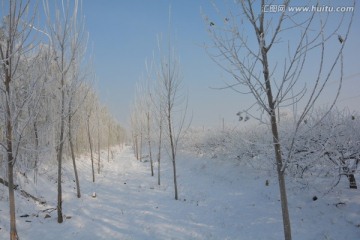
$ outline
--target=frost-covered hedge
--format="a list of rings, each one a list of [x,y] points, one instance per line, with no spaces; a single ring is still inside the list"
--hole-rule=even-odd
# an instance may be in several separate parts
[[[280,123],[280,132],[283,157],[287,164],[287,173],[291,178],[308,183],[315,181],[328,181],[329,188],[336,185],[342,176],[347,177],[358,174],[358,166],[360,159],[360,116],[356,113],[352,113],[347,110],[340,111],[335,109],[322,118],[318,116],[324,116],[324,112],[320,110],[304,121],[299,128],[295,135],[292,119],[288,118]],[[273,170],[275,166],[271,132],[267,126],[259,124],[248,128],[235,127],[231,129],[189,129],[185,135],[182,144],[182,149],[202,157],[217,158],[224,161],[229,160],[235,160],[258,169]],[[294,137],[294,143],[291,148],[291,144]]]

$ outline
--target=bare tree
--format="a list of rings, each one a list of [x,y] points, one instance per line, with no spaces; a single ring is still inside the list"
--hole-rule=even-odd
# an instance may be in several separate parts
[[[310,129],[302,129],[303,133],[299,134],[294,145],[294,164],[289,165],[289,172],[291,175],[301,179],[305,185],[314,182],[315,178],[327,179],[329,182],[328,188],[323,188],[324,191],[329,192],[339,183],[342,176],[345,176],[349,182],[349,189],[357,189],[357,185],[355,176],[360,160],[360,151],[358,147],[360,136],[359,130],[360,126],[358,121],[359,117],[357,113],[351,112],[347,109],[340,111],[336,108],[332,109],[324,118],[324,111],[328,112],[328,109],[317,109],[311,117],[306,119],[306,124]],[[321,121],[316,128],[312,128],[313,124]],[[318,159],[315,161],[312,159]]]
[[[98,157],[98,174],[100,174],[101,162],[101,158],[100,160],[101,154],[101,146],[100,129],[100,106],[98,106],[97,111],[97,141]]]
[[[31,25],[33,24],[36,13],[36,7],[30,11],[30,1],[14,1],[12,0],[1,4],[6,7],[0,27],[0,76],[1,80],[0,85],[1,96],[0,100],[4,123],[4,142],[0,142],[0,146],[5,150],[7,159],[7,172],[9,196],[10,222],[10,240],[18,239],[16,227],[15,205],[14,184],[14,167],[18,157],[20,144],[25,134],[25,130],[31,121],[29,117],[25,121],[21,118],[20,113],[25,112],[30,101],[35,102],[37,97],[33,94],[37,84],[37,79],[28,85],[24,82],[23,73],[32,68],[29,52],[33,49],[36,44],[33,37]],[[23,89],[22,93],[16,91],[17,86],[21,86]],[[16,95],[20,96],[21,93],[21,99],[17,99]],[[33,113],[28,113],[30,117]]]
[[[92,181],[95,182],[95,176],[94,163],[93,150],[91,134],[90,128],[90,124],[91,110],[90,111],[87,116],[87,128],[88,138],[90,150],[91,161],[92,171]]]
[[[161,181],[161,159],[162,141],[163,125],[163,121],[162,114],[160,114],[158,119],[158,124],[159,130],[158,128],[159,133],[158,144],[157,164],[158,164],[158,185],[160,185]],[[160,105],[160,113],[162,112],[162,109]]]
[[[143,116],[141,116],[138,121],[139,123],[139,130],[138,128],[139,136],[139,149],[138,147],[139,155],[139,160],[142,161],[143,157],[143,144],[144,140],[143,142],[144,134],[144,126],[143,119],[141,117]]]
[[[68,131],[68,137],[71,157],[73,165],[77,195],[79,199],[81,196],[80,186],[80,182],[77,169],[76,160],[76,156],[74,146],[75,136],[78,131],[73,129],[73,123],[78,124],[81,119],[81,118],[77,117],[75,121],[74,120],[75,115],[78,111],[84,104],[85,99],[90,88],[83,87],[84,80],[83,75],[81,78],[79,71],[78,66],[74,64],[73,75],[73,83],[71,87],[68,92],[68,99],[69,97],[68,106],[68,119],[67,123]],[[84,89],[86,91],[80,91]],[[81,114],[76,114],[79,115]]]
[[[255,100],[252,104],[246,107],[243,111],[269,125],[271,130],[281,198],[281,203],[285,240],[291,240],[291,230],[287,199],[285,179],[285,170],[292,160],[294,140],[305,117],[309,114],[325,91],[330,79],[336,76],[339,80],[338,90],[340,90],[343,73],[343,57],[342,52],[348,36],[353,14],[310,11],[290,11],[290,0],[285,0],[279,5],[269,4],[263,0],[256,1],[246,0],[238,0],[229,9],[236,9],[237,12],[229,10],[224,17],[217,8],[221,22],[204,16],[214,45],[207,48],[209,54],[215,62],[233,77],[234,81],[226,86],[240,93],[252,95]],[[294,126],[290,149],[285,156],[282,150],[282,144],[278,129],[280,122],[279,110],[288,107],[294,107]],[[319,68],[313,72],[309,61],[317,62]],[[263,112],[269,117],[269,122],[261,118]],[[305,74],[312,74],[311,81],[306,81]],[[343,32],[342,41],[338,42],[339,32]],[[337,98],[338,93],[333,96],[332,107]],[[317,6],[317,1],[311,2],[306,4]],[[252,109],[256,108],[261,112],[260,116]],[[277,13],[273,13],[276,6]],[[327,51],[331,45],[331,52]]]
[[[94,92],[90,92],[87,96],[85,106],[84,113],[86,116],[86,124],[88,141],[90,152],[91,163],[92,171],[92,181],[95,182],[95,170],[94,161],[93,140],[91,134],[91,121],[93,114],[93,113],[95,106],[96,99],[95,98],[95,94]]]
[[[133,105],[132,113],[131,118],[131,122],[133,134],[134,147],[136,158],[141,161],[143,159],[144,137],[147,135],[145,131],[146,129],[146,114],[145,114],[147,110],[145,108],[144,102],[145,100],[143,96],[144,94],[142,86],[138,85],[136,91],[136,96]]]
[[[175,200],[178,200],[177,176],[176,165],[176,160],[178,144],[185,127],[186,114],[187,110],[187,96],[181,93],[181,89],[182,79],[180,73],[180,66],[179,61],[175,54],[174,49],[172,49],[169,41],[167,55],[160,52],[161,59],[160,60],[158,74],[160,103],[163,106],[161,114],[163,114],[167,130],[166,132],[168,137],[170,149],[169,152],[172,163],[173,169],[174,190],[175,194]]]
[[[150,166],[151,172],[151,176],[154,176],[154,169],[153,164],[152,151],[151,146],[152,148],[151,141],[151,123],[150,112],[149,109],[146,113],[147,132],[148,149],[149,154]]]
[[[59,124],[59,135],[56,149],[58,168],[58,178],[57,183],[58,192],[57,205],[58,223],[63,223],[62,208],[62,188],[61,184],[62,180],[62,164],[64,143],[66,139],[65,126],[66,128],[67,116],[68,112],[66,109],[68,100],[66,94],[68,89],[72,82],[71,70],[75,63],[80,60],[76,58],[82,55],[78,53],[83,50],[82,44],[84,44],[84,40],[83,35],[78,32],[83,26],[80,18],[79,3],[77,0],[72,2],[63,0],[60,7],[55,4],[54,10],[52,8],[48,1],[44,1],[44,9],[47,20],[47,30],[55,63],[55,71],[56,69],[55,79],[58,83],[60,110],[58,114]],[[53,17],[51,9],[55,12]]]
[[[139,160],[139,128],[137,118],[136,110],[135,107],[132,111],[130,118],[131,127],[132,131],[132,137],[134,153],[137,160]]]
[[[136,96],[131,117],[131,122],[133,134],[134,150],[138,159],[142,160],[143,135],[146,135],[148,142],[148,147],[151,171],[151,175],[154,176],[153,158],[152,159],[151,129],[156,121],[159,133],[157,163],[158,165],[158,183],[160,186],[160,166],[162,139],[163,130],[167,134],[168,144],[167,152],[168,152],[172,161],[175,199],[178,200],[177,176],[176,167],[176,159],[178,144],[184,130],[187,110],[187,96],[181,92],[182,79],[180,75],[180,64],[175,52],[171,47],[169,42],[167,54],[163,54],[159,40],[159,49],[160,55],[158,67],[155,71],[152,71],[152,64],[146,64],[147,78],[147,83],[137,86]],[[152,92],[150,87],[150,83],[156,84],[156,89]]]
[[[107,129],[108,129],[107,144],[107,159],[109,163],[110,161],[110,147],[111,131],[111,122],[110,124],[111,119],[109,117],[108,121],[107,125],[108,123]]]
[[[152,64],[148,65],[146,61],[146,68],[147,76],[144,81],[139,84],[137,91],[137,102],[140,114],[143,113],[144,117],[143,121],[142,121],[145,126],[146,130],[146,137],[147,142],[148,154],[150,164],[151,176],[154,176],[154,169],[152,149],[152,132],[151,130],[153,126],[154,110],[152,98],[152,91],[151,86],[152,80]]]
[[[74,172],[75,179],[77,192],[77,197],[79,198],[81,197],[80,184],[76,164],[75,149],[74,151],[73,137],[72,130],[73,132],[72,123],[72,116],[73,118],[72,109],[72,100],[71,98],[69,102],[68,113],[68,134],[69,144],[71,155],[72,160],[73,164]]]
[[[107,128],[105,130],[104,128],[104,133],[107,132],[107,136],[105,137],[107,142],[107,158],[109,163],[110,161],[110,154],[112,159],[113,159],[113,151],[111,150],[111,146],[114,145],[118,144],[120,143],[116,141],[117,139],[115,138],[119,137],[118,134],[124,135],[124,133],[122,130],[119,132],[116,131],[118,128],[119,130],[118,125],[114,119],[109,112],[109,111],[105,106],[103,116],[105,117],[103,121],[104,122],[103,126]],[[125,139],[124,136],[121,136],[121,143],[123,143]]]
[[[161,157],[163,141],[164,121],[164,110],[163,112],[164,106],[163,107],[164,101],[162,101],[161,89],[162,85],[161,86],[161,81],[155,81],[154,93],[151,97],[151,101],[154,109],[153,114],[154,115],[155,131],[157,131],[158,132],[157,141],[158,146],[157,147],[158,150],[157,155],[157,175],[158,185],[162,184],[161,183]]]
[[[73,57],[75,60],[72,65],[70,74],[72,80],[68,87],[67,92],[68,96],[68,134],[69,144],[73,166],[76,186],[77,193],[77,197],[80,198],[81,196],[80,187],[80,183],[77,170],[75,153],[74,146],[74,129],[72,128],[74,116],[78,111],[84,103],[86,97],[88,92],[88,87],[83,87],[87,79],[91,79],[88,73],[92,72],[88,70],[91,68],[91,62],[85,62],[85,55],[87,48],[88,33],[85,30],[83,20],[79,20],[78,24],[75,27],[76,35],[75,39],[74,44],[71,45],[72,50],[71,51],[75,53]],[[79,123],[80,118],[76,118]]]

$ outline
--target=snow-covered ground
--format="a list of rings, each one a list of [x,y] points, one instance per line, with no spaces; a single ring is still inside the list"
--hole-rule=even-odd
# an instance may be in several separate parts
[[[63,224],[57,224],[55,205],[56,207],[56,169],[42,169],[36,189],[23,181],[20,186],[35,196],[45,198],[48,205],[40,205],[17,194],[16,210],[18,234],[22,240],[55,239],[82,239],[86,240],[97,239],[242,239],[283,239],[282,221],[277,182],[275,177],[267,172],[248,167],[235,160],[216,158],[197,157],[192,154],[180,154],[177,162],[179,190],[179,201],[174,200],[171,163],[164,159],[162,165],[162,184],[158,187],[156,173],[154,177],[150,176],[149,162],[136,160],[130,147],[123,149],[117,149],[112,160],[108,164],[104,152],[103,168],[100,175],[96,174],[96,183],[91,183],[91,167],[89,157],[85,156],[78,160],[82,197],[78,200],[74,186],[72,169],[70,163],[65,164],[64,170],[63,199],[63,212],[66,217]],[[345,181],[330,193],[326,195],[307,189],[302,189],[292,182],[287,185],[293,235],[293,239],[360,239],[360,197],[359,190],[349,190]],[[7,188],[0,186],[0,239],[9,239]],[[313,195],[317,195],[318,199],[313,202]],[[19,217],[27,213],[30,217]],[[269,187],[264,183],[269,180]],[[47,213],[51,218],[44,218]],[[92,196],[95,191],[96,197]]]

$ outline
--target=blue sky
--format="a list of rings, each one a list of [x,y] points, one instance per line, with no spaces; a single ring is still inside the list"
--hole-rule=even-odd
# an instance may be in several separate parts
[[[136,83],[145,71],[145,60],[150,58],[157,47],[157,42],[156,38],[158,34],[168,35],[168,16],[170,4],[172,11],[172,25],[171,32],[172,44],[176,49],[180,59],[184,86],[189,94],[189,109],[193,114],[193,126],[221,126],[222,118],[224,118],[226,124],[236,124],[237,120],[236,113],[241,109],[242,101],[247,101],[246,97],[240,95],[230,90],[215,90],[210,88],[223,86],[223,81],[229,80],[230,76],[225,73],[210,59],[202,45],[210,42],[206,26],[202,18],[200,8],[211,17],[215,13],[210,0],[185,1],[157,0],[84,0],[83,5],[83,12],[86,18],[87,28],[90,34],[90,44],[93,48],[97,78],[96,86],[103,104],[107,105],[113,114],[123,125],[128,126],[128,120],[130,112],[130,106],[134,96]],[[356,11],[353,27],[345,51],[345,79],[342,92],[339,101],[339,106],[359,110],[360,95],[359,91],[360,87],[359,79],[360,73],[358,57],[360,53],[360,31],[357,25],[360,21],[359,15]],[[217,1],[222,8],[224,1]]]
[[[197,125],[213,125],[224,113],[221,99],[223,94],[218,94],[208,87],[221,84],[220,78],[221,72],[208,56],[202,46],[208,36],[200,11],[200,7],[211,8],[210,2],[206,0],[202,1],[169,1],[165,0],[147,1],[143,0],[127,1],[109,1],[88,0],[83,2],[83,9],[90,34],[90,41],[94,43],[94,51],[99,92],[102,100],[111,110],[114,115],[123,123],[127,123],[131,104],[134,96],[136,83],[145,72],[145,60],[151,58],[153,52],[157,50],[157,38],[159,34],[168,35],[169,6],[171,5],[172,23],[171,35],[175,47],[180,59],[184,86],[184,90],[189,92],[189,99],[190,105],[189,110],[193,112],[193,123]],[[228,92],[225,98],[232,102],[237,98],[229,99],[229,94],[237,95]]]

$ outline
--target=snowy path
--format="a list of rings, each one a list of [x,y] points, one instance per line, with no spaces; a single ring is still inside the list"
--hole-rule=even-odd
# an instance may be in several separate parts
[[[105,163],[103,171],[101,175],[96,175],[96,184],[91,183],[90,174],[82,185],[82,198],[78,199],[74,198],[73,193],[64,194],[64,213],[72,218],[67,220],[61,225],[57,224],[54,211],[52,220],[41,220],[41,222],[46,222],[43,227],[38,225],[30,228],[24,229],[19,228],[19,232],[24,235],[24,230],[28,232],[21,238],[24,239],[45,239],[83,239],[85,240],[96,239],[188,239],[187,236],[186,224],[182,223],[182,227],[177,227],[175,222],[165,216],[170,212],[172,212],[171,205],[176,206],[176,202],[169,196],[164,196],[165,192],[145,183],[147,179],[150,180],[149,174],[146,165],[135,160],[131,149],[127,148],[122,152],[109,164]],[[92,198],[92,192],[96,192],[96,198]],[[167,207],[163,208],[164,203]],[[178,237],[172,238],[173,235]]]
[[[91,167],[88,156],[79,160],[82,196],[80,200],[76,198],[72,176],[71,164],[66,165],[64,174],[67,179],[63,186],[63,212],[68,218],[61,224],[56,223],[56,211],[50,212],[51,218],[44,218],[45,212],[40,211],[46,208],[55,206],[56,192],[56,184],[43,178],[41,183],[46,191],[37,192],[37,196],[44,196],[50,206],[38,206],[34,210],[34,203],[18,196],[17,215],[30,214],[29,218],[17,218],[18,231],[22,240],[48,239],[55,240],[73,239],[78,240],[157,239],[161,240],[176,239],[194,239],[198,240],[233,239],[245,240],[252,239],[277,240],[283,238],[280,206],[276,181],[265,173],[241,166],[237,162],[223,159],[209,159],[183,155],[178,160],[179,201],[174,201],[171,165],[166,159],[162,164],[162,186],[157,186],[157,177],[150,177],[149,162],[140,162],[135,159],[130,147],[121,151],[117,151],[113,160],[108,163],[104,160],[101,175],[96,174],[96,183],[91,183]],[[341,196],[336,195],[313,202],[311,193],[290,191],[289,199],[293,233],[293,239],[356,239],[360,234],[360,228],[355,226],[360,223],[360,197],[352,191],[344,190]],[[8,232],[3,227],[9,219],[0,219],[0,239],[8,239]],[[54,179],[55,168],[46,173],[50,178]],[[265,186],[265,179],[270,179],[270,186]],[[345,203],[339,208],[334,205],[339,202]],[[0,202],[1,208],[5,207],[4,202]],[[96,198],[91,197],[96,192]]]
[[[74,191],[67,192],[64,186],[64,195],[63,211],[66,216],[71,216],[71,219],[66,219],[64,223],[60,225],[56,223],[56,211],[52,212],[50,219],[43,219],[44,213],[30,219],[31,223],[26,222],[20,218],[18,222],[18,231],[22,239],[82,239],[86,240],[95,239],[212,239],[211,234],[214,227],[192,221],[197,214],[193,209],[198,207],[195,202],[175,201],[173,198],[172,183],[165,183],[162,187],[157,186],[155,177],[150,177],[148,163],[143,163],[136,160],[131,149],[127,148],[116,156],[110,164],[105,163],[101,175],[96,175],[96,184],[91,183],[90,167],[82,162],[80,166],[80,175],[84,175],[86,181],[82,180],[81,188],[82,192],[82,199],[76,199]],[[92,193],[96,191],[96,198],[92,198]],[[39,206],[39,210],[45,208]]]
[[[22,218],[18,223],[18,230],[22,238],[31,240],[40,238],[47,239],[187,239],[249,239],[250,234],[257,239],[267,239],[267,232],[279,228],[273,239],[277,239],[282,236],[280,222],[267,215],[278,211],[278,207],[271,204],[273,209],[260,218],[254,216],[259,211],[264,211],[263,207],[258,207],[252,199],[257,197],[251,194],[253,186],[244,178],[232,179],[237,169],[231,169],[224,166],[224,171],[214,171],[218,166],[207,166],[204,161],[194,161],[186,158],[179,160],[179,185],[180,201],[175,201],[173,197],[172,173],[169,162],[163,161],[162,185],[158,187],[156,177],[150,177],[149,163],[140,162],[135,159],[131,148],[127,148],[121,152],[109,164],[105,162],[101,175],[96,175],[96,184],[91,183],[90,165],[81,161],[80,170],[80,176],[87,179],[82,181],[82,199],[76,199],[74,191],[66,192],[66,188],[71,187],[64,187],[64,214],[72,217],[60,225],[56,223],[56,214],[54,210],[51,219],[42,219],[43,215],[37,218],[32,218],[30,223],[26,223]],[[268,223],[263,228],[264,234],[256,229],[264,223]],[[92,192],[96,192],[97,198],[92,198]],[[48,196],[47,199],[56,198]]]

